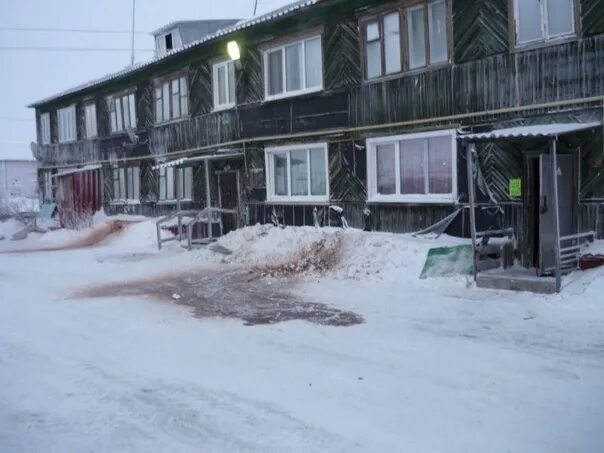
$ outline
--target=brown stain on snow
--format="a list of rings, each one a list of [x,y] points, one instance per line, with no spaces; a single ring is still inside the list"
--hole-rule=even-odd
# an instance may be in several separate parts
[[[116,220],[106,222],[99,226],[92,229],[89,233],[84,236],[65,243],[60,245],[56,245],[45,247],[18,249],[0,251],[0,254],[16,254],[40,252],[47,252],[78,249],[90,247],[101,244],[105,244],[112,240],[117,236],[121,234],[133,223]]]
[[[254,271],[237,270],[220,272],[203,270],[197,272],[175,273],[155,277],[107,284],[83,289],[72,294],[70,298],[150,297],[162,300],[171,300],[180,305],[192,307],[197,318],[228,318],[241,319],[246,325],[272,324],[293,320],[304,320],[316,324],[332,326],[351,326],[364,322],[362,316],[352,312],[337,309],[322,303],[311,302],[303,300],[289,291],[287,282],[268,281]],[[176,300],[173,295],[178,295]]]

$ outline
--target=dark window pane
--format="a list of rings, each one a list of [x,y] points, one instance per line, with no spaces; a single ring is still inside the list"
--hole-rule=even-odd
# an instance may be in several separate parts
[[[269,78],[268,83],[268,94],[271,95],[281,94],[283,91],[283,55],[281,50],[277,50],[269,53],[268,56],[268,73]]]
[[[428,155],[429,177],[429,192],[433,194],[448,194],[452,193],[452,149],[451,136],[431,138],[428,141]]]
[[[396,193],[395,156],[395,144],[387,144],[385,145],[378,145],[376,148],[376,160],[377,182],[377,190],[378,194],[387,195]]]
[[[274,181],[274,191],[275,195],[288,196],[288,186],[287,163],[287,153],[278,153],[274,155],[274,173],[273,177]]]
[[[291,180],[291,195],[295,196],[298,195],[308,195],[308,157],[307,150],[296,150],[290,152]]]
[[[401,191],[402,194],[425,194],[424,158],[425,154],[425,148],[427,145],[426,139],[415,139],[413,140],[405,140],[400,143],[401,151],[400,161]]]
[[[301,84],[302,82],[301,77],[302,61],[302,44],[298,43],[285,48],[286,66],[286,91],[296,91],[302,88]]]
[[[310,149],[311,192],[311,195],[326,195],[326,185],[327,175],[325,157],[325,150],[322,148]]]

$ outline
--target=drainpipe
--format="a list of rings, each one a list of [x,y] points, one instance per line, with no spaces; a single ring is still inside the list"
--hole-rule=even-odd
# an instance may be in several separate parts
[[[210,182],[210,159],[206,159],[204,167],[205,167],[205,177],[206,199],[207,217],[208,239],[211,240],[212,238],[212,220],[211,205]]]
[[[555,264],[556,292],[560,293],[561,285],[561,268],[560,245],[560,227],[559,208],[558,185],[557,145],[558,137],[555,137],[550,143],[551,165],[553,200],[554,222],[554,232],[555,238],[554,242]]]
[[[476,152],[476,147],[475,143],[469,143],[466,148],[467,174],[470,216],[470,230],[473,250],[474,278],[476,279],[477,270],[476,249],[476,230],[475,207],[475,193],[473,157]]]

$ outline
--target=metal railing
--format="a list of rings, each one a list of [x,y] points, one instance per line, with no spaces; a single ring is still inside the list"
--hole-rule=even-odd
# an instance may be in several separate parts
[[[182,221],[183,217],[192,216],[196,216],[199,211],[197,210],[181,210],[168,215],[163,217],[156,221],[156,229],[158,245],[158,249],[161,250],[163,243],[173,241],[175,240],[182,241],[182,228],[183,226]],[[163,226],[177,217],[178,221],[177,225],[178,227],[178,234],[170,237],[164,238],[163,239],[161,235],[162,227]]]
[[[236,216],[240,215],[237,210],[210,207],[199,210],[185,210],[177,211],[161,218],[156,221],[156,231],[157,235],[158,249],[161,250],[164,243],[172,241],[183,242],[183,229],[186,233],[187,249],[192,250],[193,246],[197,244],[206,244],[213,241],[212,225],[218,224],[221,236],[223,232],[222,215],[227,214]],[[193,239],[194,224],[203,223],[207,224],[207,237],[199,239]],[[176,226],[178,230],[176,235],[162,238],[162,231],[168,223],[175,219],[178,219]],[[188,221],[182,222],[184,217],[191,217]]]
[[[187,249],[191,251],[195,244],[207,244],[213,241],[212,232],[212,225],[217,223],[220,227],[220,234],[222,235],[223,231],[222,214],[229,214],[238,215],[238,211],[229,209],[217,208],[211,207],[209,208],[205,208],[198,212],[185,226],[187,234]],[[193,226],[198,223],[206,223],[208,236],[205,238],[197,239],[193,239]]]
[[[560,237],[560,256],[561,270],[566,273],[567,273],[578,268],[579,260],[581,255],[581,251],[589,242],[593,242],[595,239],[595,231],[589,231],[589,232],[574,234]]]

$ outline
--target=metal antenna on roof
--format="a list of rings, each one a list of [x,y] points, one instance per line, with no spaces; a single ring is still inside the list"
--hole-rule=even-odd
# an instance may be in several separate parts
[[[135,0],[132,0],[132,24],[131,45],[131,63],[132,67],[134,65],[135,57],[134,43],[135,35]]]
[[[257,16],[256,15],[257,10],[258,0],[255,0],[254,7],[253,17]]]

